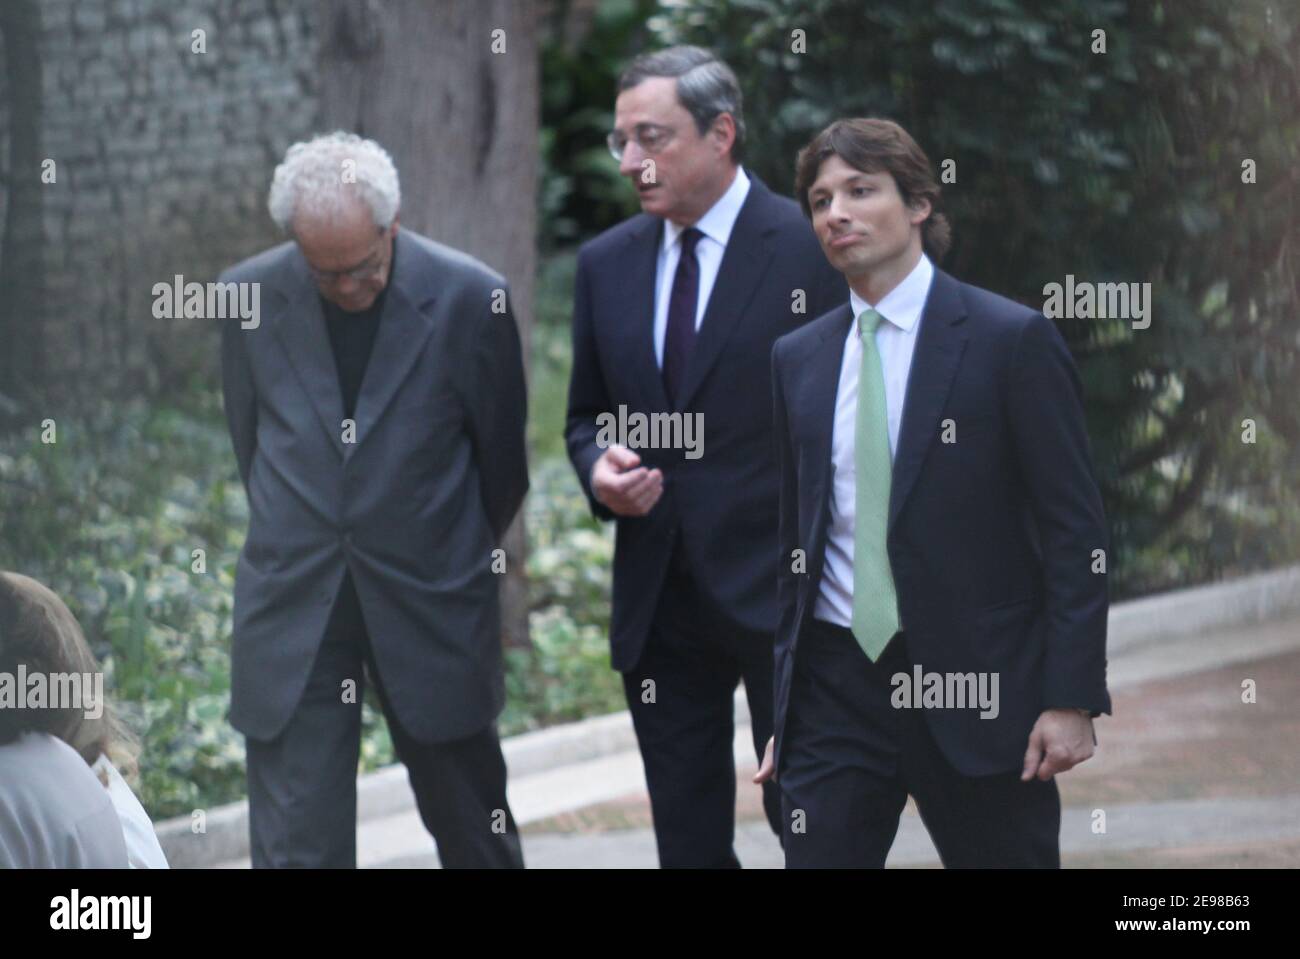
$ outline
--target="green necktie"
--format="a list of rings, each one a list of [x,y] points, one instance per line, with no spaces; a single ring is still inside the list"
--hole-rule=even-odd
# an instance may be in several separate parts
[[[875,662],[900,626],[895,589],[886,544],[892,469],[883,370],[874,335],[883,318],[875,309],[868,309],[857,318],[862,349],[855,428],[855,467],[856,471],[852,632],[871,661]]]

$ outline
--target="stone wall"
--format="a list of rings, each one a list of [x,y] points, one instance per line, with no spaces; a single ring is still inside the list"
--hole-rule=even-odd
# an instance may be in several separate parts
[[[288,145],[316,130],[315,29],[311,0],[39,0],[40,155],[56,161],[57,182],[41,185],[40,233],[21,240],[40,245],[42,267],[37,316],[9,317],[0,328],[11,331],[39,323],[43,342],[43,378],[52,396],[111,397],[168,389],[189,370],[216,371],[216,325],[195,320],[156,320],[152,315],[152,285],[180,274],[203,283],[214,278],[222,268],[281,239],[266,213],[265,198],[272,170]],[[14,190],[40,183],[40,170],[14,170]],[[193,52],[193,30],[205,30],[206,52]]]

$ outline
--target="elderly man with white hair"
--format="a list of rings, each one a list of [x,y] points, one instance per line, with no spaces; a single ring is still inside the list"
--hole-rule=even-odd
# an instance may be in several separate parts
[[[400,184],[391,158],[377,143],[341,131],[292,146],[275,172],[268,201],[272,217],[292,239],[226,270],[222,282],[259,284],[261,316],[257,325],[225,321],[222,345],[223,394],[232,443],[249,500],[250,529],[235,572],[231,722],[246,736],[252,861],[255,867],[355,867],[356,776],[365,680],[373,681],[398,757],[406,766],[424,824],[436,841],[443,866],[522,867],[519,837],[506,800],[506,773],[495,723],[504,701],[498,591],[502,539],[528,488],[525,446],[526,395],[520,343],[503,278],[475,259],[399,226]]]

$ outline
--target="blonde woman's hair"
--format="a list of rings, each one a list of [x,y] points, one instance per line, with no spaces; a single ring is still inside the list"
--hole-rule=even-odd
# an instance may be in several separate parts
[[[10,572],[0,572],[0,672],[16,678],[19,665],[25,666],[27,674],[43,673],[47,676],[60,673],[96,674],[101,670],[73,614],[54,592],[30,577]],[[91,766],[104,754],[127,780],[134,780],[138,772],[139,742],[109,701],[104,701],[99,717],[88,719],[83,708],[0,709],[0,745],[12,741],[26,731],[42,731],[65,741]]]

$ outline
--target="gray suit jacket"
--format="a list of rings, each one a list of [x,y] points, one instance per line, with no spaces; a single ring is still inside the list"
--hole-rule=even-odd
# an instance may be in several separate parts
[[[244,330],[237,318],[223,321],[222,364],[225,411],[250,510],[249,532],[237,565],[234,604],[231,723],[252,739],[272,739],[284,728],[301,697],[345,569],[351,570],[382,681],[402,726],[419,741],[442,742],[476,733],[496,717],[504,702],[497,577],[491,559],[528,488],[525,442],[526,394],[519,336],[504,294],[505,280],[475,259],[402,228],[395,241],[400,247],[369,364],[357,399],[354,440],[346,443],[338,378],[318,294],[305,260],[291,241],[226,270],[221,282],[260,282],[261,324]]]

